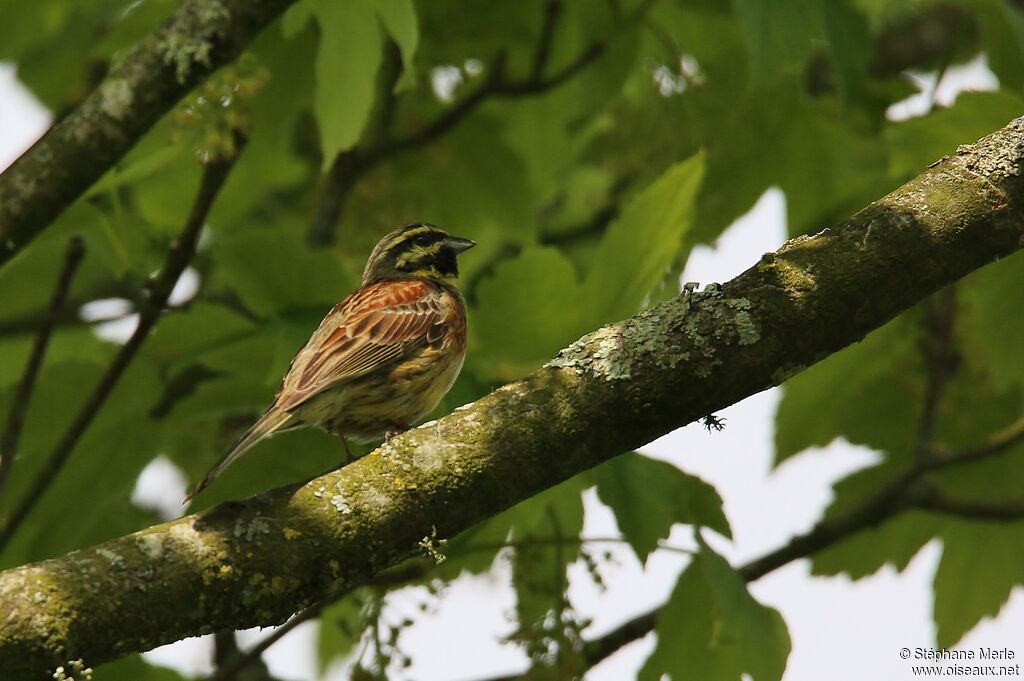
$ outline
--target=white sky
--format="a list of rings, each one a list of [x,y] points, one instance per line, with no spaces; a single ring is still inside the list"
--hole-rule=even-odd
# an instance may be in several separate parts
[[[751,591],[763,602],[779,609],[788,625],[794,644],[784,681],[853,681],[912,678],[908,664],[898,657],[900,647],[933,646],[931,582],[942,548],[932,541],[901,575],[889,568],[859,582],[810,576],[807,561],[793,563],[755,582]],[[712,542],[736,565],[785,543],[790,536],[808,529],[827,506],[833,482],[873,460],[873,453],[840,442],[795,457],[773,472],[771,468],[774,414],[781,393],[774,389],[752,397],[720,413],[728,420],[724,432],[708,433],[699,425],[688,426],[653,442],[642,450],[703,478],[718,488],[734,531],[734,543]],[[501,567],[488,576],[460,579],[448,589],[436,613],[425,617],[403,634],[402,647],[416,661],[407,676],[422,681],[471,681],[523,669],[526,661],[518,651],[497,642],[510,629],[506,615],[515,605],[506,570]],[[601,633],[665,600],[685,560],[680,555],[658,552],[643,569],[626,548],[609,546],[619,564],[605,571],[608,591],[598,594],[581,569],[575,569],[570,594],[579,611],[593,618],[592,632]],[[720,238],[715,248],[700,247],[692,254],[682,281],[727,281],[784,241],[786,201],[779,190],[770,190]],[[0,63],[0,169],[5,167],[45,130],[50,114],[17,82],[13,67]],[[1007,647],[1023,655],[1024,597],[1019,587],[996,619],[983,622],[962,641],[961,648]],[[301,626],[266,655],[272,672],[281,679],[315,679],[316,622]],[[167,460],[154,463],[143,475],[135,497],[169,511],[177,506],[185,481]],[[193,675],[210,672],[210,638],[181,641],[148,654],[149,659]],[[633,677],[655,642],[651,636],[618,652],[588,673],[587,681],[619,681]],[[948,71],[935,99],[946,105],[964,88],[993,89],[997,83],[980,58],[968,65]],[[922,114],[927,108],[934,75],[915,76],[923,93],[893,107],[888,114],[895,120]],[[592,497],[588,498],[585,536],[606,536],[615,532],[613,516]],[[423,591],[415,589],[396,594],[391,601],[397,612],[414,614]],[[688,530],[677,528],[670,541],[687,546]],[[344,666],[336,666],[325,679],[345,679]],[[261,632],[241,633],[243,646],[261,637]],[[181,281],[184,298],[196,283]],[[110,331],[110,336],[124,336],[122,328]]]

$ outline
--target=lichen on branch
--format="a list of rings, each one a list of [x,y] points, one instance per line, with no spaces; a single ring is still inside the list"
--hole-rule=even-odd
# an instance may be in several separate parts
[[[218,68],[234,59],[257,34],[296,0],[186,0],[161,26],[141,41],[72,112],[63,118],[0,176],[0,267],[15,255],[126,153],[154,123],[188,92]]]
[[[121,655],[210,631],[277,624],[305,607],[368,581],[378,572],[419,551],[423,537],[448,537],[580,472],[770,386],[864,336],[936,290],[995,259],[1009,255],[1024,246],[1024,118],[931,167],[915,179],[834,228],[789,241],[731,281],[682,295],[582,338],[546,366],[441,419],[405,433],[355,463],[303,484],[274,490],[245,501],[228,504],[61,557],[0,573],[0,666],[10,680],[42,679],[67,660],[80,659],[92,666]]]

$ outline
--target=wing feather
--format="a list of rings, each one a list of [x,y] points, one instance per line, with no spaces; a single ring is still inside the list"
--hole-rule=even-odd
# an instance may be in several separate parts
[[[429,342],[434,336],[437,325],[444,323],[448,311],[443,289],[436,285],[418,280],[381,282],[362,288],[337,305],[296,358],[284,380],[276,403],[283,410],[294,409],[315,395],[340,383],[360,377],[399,360]]]

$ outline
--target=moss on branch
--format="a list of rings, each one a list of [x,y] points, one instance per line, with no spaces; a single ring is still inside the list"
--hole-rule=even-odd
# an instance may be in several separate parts
[[[1024,238],[1024,118],[958,153],[836,227],[789,241],[728,283],[681,296],[580,339],[540,370],[440,419],[404,434],[354,464],[311,481],[228,504],[61,557],[0,573],[0,666],[10,680],[43,679],[64,661],[81,658],[89,665],[200,633],[280,623],[306,606],[368,580],[373,574],[415,553],[424,537],[453,535],[577,473],[770,386],[862,337],[932,292],[991,261],[1020,249]]]
[[[166,111],[217,68],[231,61],[268,24],[292,4],[295,0],[186,0],[159,28],[140,42],[80,105],[56,124],[0,177],[0,266],[16,254],[92,184],[111,168]]]

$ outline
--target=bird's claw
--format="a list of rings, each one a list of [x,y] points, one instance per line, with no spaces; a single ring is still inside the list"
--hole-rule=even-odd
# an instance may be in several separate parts
[[[385,443],[388,443],[393,438],[407,431],[412,427],[407,424],[404,424],[396,422],[391,422],[392,429],[387,430],[385,433]]]

